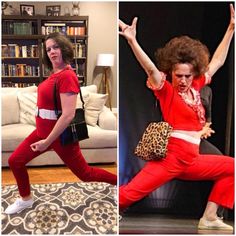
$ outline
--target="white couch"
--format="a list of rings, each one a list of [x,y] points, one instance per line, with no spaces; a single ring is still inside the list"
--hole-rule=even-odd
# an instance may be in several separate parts
[[[82,87],[82,92],[85,103],[85,115],[89,134],[89,138],[80,142],[80,147],[85,158],[88,163],[109,163],[116,162],[117,158],[117,121],[116,117],[105,105],[107,95],[97,93],[97,88],[94,84],[89,86]],[[35,121],[34,117],[37,97],[37,88],[35,85],[30,87],[22,88],[1,88],[2,112],[2,166],[4,167],[8,166],[8,159],[10,155],[16,148],[35,128]],[[42,154],[33,160],[27,165],[31,166],[52,165],[64,164],[54,151],[49,151],[43,154]],[[77,106],[78,107],[82,106],[78,95]]]

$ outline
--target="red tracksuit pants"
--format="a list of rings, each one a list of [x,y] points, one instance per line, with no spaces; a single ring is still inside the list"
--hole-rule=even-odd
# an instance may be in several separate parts
[[[177,138],[171,137],[168,146],[168,152],[166,158],[158,161],[149,161],[135,177],[126,185],[121,186],[119,189],[119,201],[120,209],[124,209],[133,203],[141,199],[165,183],[175,178],[186,180],[213,180],[214,184],[208,200],[227,208],[233,208],[234,200],[234,158],[226,156],[206,155],[199,155],[199,146]]]
[[[61,146],[59,138],[50,145],[50,147],[45,151],[52,149],[56,152],[63,161],[80,180],[85,181],[91,181],[106,182],[115,185],[117,184],[117,176],[106,171],[102,169],[91,167],[87,164],[81,152],[79,144],[72,144],[65,146]],[[15,177],[18,186],[19,192],[22,197],[28,196],[30,193],[30,187],[29,178],[26,166],[27,163],[42,153],[43,152],[34,152],[30,147],[31,144],[38,141],[43,139],[37,136],[37,131],[35,130],[20,144],[10,157],[8,161],[11,169]],[[47,157],[50,158],[50,156]]]

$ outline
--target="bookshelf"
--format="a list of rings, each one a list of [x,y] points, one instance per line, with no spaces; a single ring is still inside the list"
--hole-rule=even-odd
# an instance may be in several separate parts
[[[74,50],[74,59],[71,65],[75,70],[81,85],[87,85],[87,72],[88,38],[88,16],[25,16],[3,15],[2,18],[2,66],[1,70],[2,72],[2,87],[24,87],[32,85],[37,85],[41,82],[46,79],[49,73],[45,68],[42,62],[42,46],[45,36],[53,32],[61,32],[68,36],[73,44]]]

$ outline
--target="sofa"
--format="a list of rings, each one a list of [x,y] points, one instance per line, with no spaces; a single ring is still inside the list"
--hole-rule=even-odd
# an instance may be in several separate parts
[[[97,93],[97,89],[96,85],[90,85],[81,88],[85,105],[85,116],[88,129],[89,138],[80,142],[81,150],[85,158],[88,163],[114,163],[117,159],[117,118],[106,105],[107,95]],[[19,88],[2,88],[1,91],[2,113],[2,167],[8,167],[8,159],[11,154],[16,148],[35,128],[35,112],[37,96],[37,86],[29,86],[31,87]],[[63,163],[54,151],[52,150],[40,155],[29,163],[28,166],[62,165]],[[82,104],[78,95],[77,102],[77,107],[81,107]]]

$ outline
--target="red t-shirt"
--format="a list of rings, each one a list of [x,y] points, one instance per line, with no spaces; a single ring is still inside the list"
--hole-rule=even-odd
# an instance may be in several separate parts
[[[37,101],[37,105],[39,109],[43,109],[54,110],[54,84],[56,81],[57,85],[57,102],[58,110],[61,110],[60,96],[59,93],[76,93],[78,94],[80,90],[79,83],[78,79],[75,73],[70,67],[66,67],[65,69],[57,73],[53,74],[50,76],[38,86],[38,89],[37,94],[38,92]],[[39,137],[46,138],[49,134],[53,128],[56,123],[56,120],[53,120],[43,119],[40,117],[36,117],[36,126]]]
[[[186,104],[176,89],[174,89],[170,82],[165,80],[162,88],[158,90],[158,89],[153,90],[153,91],[158,100],[159,99],[163,117],[165,121],[167,121],[173,128],[175,130],[198,131],[202,129],[202,125],[200,122],[198,114],[193,109],[193,108]],[[209,82],[209,80],[206,80],[205,76],[201,76],[193,80],[192,86],[196,91],[200,91],[200,90],[205,84]],[[200,108],[204,109],[203,107]]]

